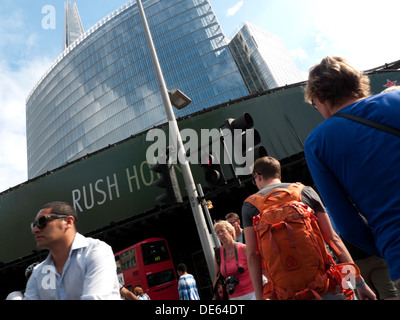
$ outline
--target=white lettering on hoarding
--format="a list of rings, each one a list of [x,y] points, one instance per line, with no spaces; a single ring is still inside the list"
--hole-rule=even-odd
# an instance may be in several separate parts
[[[103,179],[98,179],[95,183],[91,183],[87,186],[83,186],[80,188],[72,190],[72,203],[76,211],[81,212],[92,209],[96,205],[102,205],[108,200],[112,200],[120,197],[119,185],[118,184],[117,176],[114,172],[111,179],[108,175],[105,180]]]
[[[97,179],[95,182],[91,182],[76,189],[72,190],[72,202],[73,206],[78,213],[95,208],[96,206],[100,206],[109,201],[112,201],[121,197],[121,191],[126,188],[131,193],[142,190],[143,186],[147,187],[151,186],[154,181],[161,176],[150,170],[151,165],[146,160],[137,165],[133,165],[129,168],[125,168],[125,176],[120,174],[114,173],[112,175]]]

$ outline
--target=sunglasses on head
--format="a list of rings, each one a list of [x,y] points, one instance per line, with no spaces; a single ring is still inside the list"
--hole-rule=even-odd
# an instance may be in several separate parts
[[[31,223],[31,229],[33,230],[36,225],[39,229],[43,229],[46,227],[47,223],[48,220],[53,219],[61,219],[69,217],[66,215],[46,215],[48,216],[43,216]]]

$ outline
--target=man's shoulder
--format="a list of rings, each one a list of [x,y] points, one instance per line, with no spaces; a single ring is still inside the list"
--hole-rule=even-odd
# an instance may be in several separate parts
[[[31,278],[34,274],[41,273],[44,267],[49,265],[54,266],[54,264],[53,259],[51,254],[49,253],[46,258],[35,266],[32,271]]]
[[[77,233],[72,249],[74,251],[81,253],[81,258],[85,257],[91,259],[103,259],[107,257],[107,259],[111,257],[114,261],[114,255],[111,246],[105,242],[101,240],[89,237],[85,237]]]
[[[106,247],[110,247],[108,244],[101,240],[89,237],[86,237],[81,234],[77,232],[74,240],[73,249],[76,249],[86,247],[99,247],[97,246]]]
[[[289,186],[293,183],[289,183],[283,182],[281,183],[280,183],[269,185],[260,190],[257,194],[261,195],[265,195],[272,191],[272,190],[277,189],[285,189],[289,188]]]

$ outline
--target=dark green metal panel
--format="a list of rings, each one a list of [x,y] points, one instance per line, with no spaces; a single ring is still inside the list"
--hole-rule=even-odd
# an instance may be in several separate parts
[[[164,191],[151,185],[156,178],[155,173],[149,170],[150,165],[146,162],[146,150],[154,143],[146,140],[146,132],[58,169],[53,172],[27,182],[0,194],[0,261],[8,262],[31,253],[36,248],[29,226],[42,205],[48,202],[58,200],[74,203],[79,217],[79,231],[85,234],[122,220],[132,217],[155,207],[155,197]],[[190,128],[199,133],[201,129],[212,129],[220,127],[227,118],[234,118],[246,111],[254,118],[255,127],[260,133],[264,145],[271,156],[282,159],[302,152],[304,142],[309,133],[323,120],[320,114],[304,101],[302,87],[298,85],[229,104],[218,106],[205,112],[182,119],[178,123],[180,130]],[[387,79],[391,81],[400,80],[400,72],[371,74],[372,92],[377,93],[384,89]],[[202,169],[195,164],[191,164],[195,182],[205,185]],[[177,170],[183,197],[186,196],[181,173]],[[223,170],[229,174],[226,165]],[[167,130],[166,124],[162,129]]]

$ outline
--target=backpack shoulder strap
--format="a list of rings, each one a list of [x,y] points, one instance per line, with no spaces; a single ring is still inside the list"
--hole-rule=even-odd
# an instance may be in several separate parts
[[[272,195],[278,192],[284,192],[294,194],[297,199],[297,200],[301,202],[301,192],[304,186],[303,184],[299,183],[293,183],[287,188],[277,188],[273,189],[266,194],[264,195],[259,194],[255,194],[251,195],[245,199],[245,202],[248,202],[253,205],[258,209],[262,208],[267,199]]]
[[[292,183],[288,188],[291,192],[291,194],[295,196],[299,202],[303,202],[302,201],[301,193],[304,187],[305,186],[301,183],[297,182],[296,183]]]
[[[244,202],[247,202],[253,205],[257,208],[259,208],[264,202],[265,196],[258,194],[254,194],[247,197]]]
[[[363,124],[374,128],[379,130],[384,131],[393,135],[400,137],[400,130],[396,129],[397,128],[390,127],[374,121],[360,117],[351,114],[345,113],[334,113],[333,116],[346,118]]]

